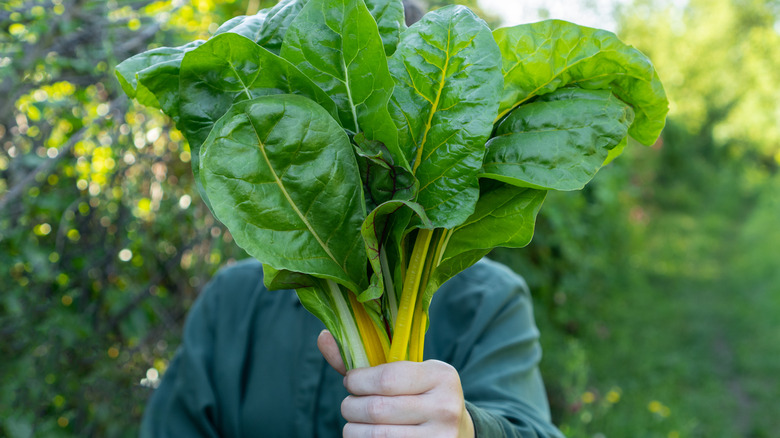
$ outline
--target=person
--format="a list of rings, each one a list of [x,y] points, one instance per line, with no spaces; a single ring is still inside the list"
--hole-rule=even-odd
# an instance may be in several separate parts
[[[305,310],[293,291],[269,291],[263,286],[261,263],[250,259],[221,270],[202,292],[191,309],[184,327],[182,343],[146,407],[141,428],[141,438],[194,437],[377,437],[499,437],[548,438],[563,436],[552,423],[543,382],[538,368],[541,352],[533,316],[530,294],[524,280],[504,266],[485,258],[444,284],[431,301],[429,326],[424,347],[424,363],[400,362],[346,371],[334,338],[315,317]],[[421,18],[424,9],[413,0],[403,0],[408,26]]]
[[[338,437],[380,436],[419,437],[562,437],[552,424],[544,387],[538,368],[541,354],[529,290],[522,279],[500,263],[484,259],[444,284],[435,294],[430,306],[430,324],[424,349],[424,363],[400,362],[349,371],[344,378],[344,367],[332,336],[323,330],[323,324],[303,308],[293,291],[268,291],[262,284],[262,265],[254,260],[241,261],[220,271],[204,289],[189,312],[180,347],[147,405],[142,423],[141,437]]]

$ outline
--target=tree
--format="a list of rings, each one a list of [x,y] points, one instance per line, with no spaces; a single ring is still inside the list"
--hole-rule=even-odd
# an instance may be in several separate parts
[[[135,436],[143,404],[172,355],[186,310],[200,287],[221,264],[243,255],[198,199],[193,189],[188,147],[166,118],[131,104],[120,91],[112,69],[119,61],[149,48],[207,36],[220,23],[247,10],[247,3],[198,1],[191,5],[168,1],[14,0],[0,6],[0,203],[0,334],[4,340],[0,345],[0,418],[0,436]]]

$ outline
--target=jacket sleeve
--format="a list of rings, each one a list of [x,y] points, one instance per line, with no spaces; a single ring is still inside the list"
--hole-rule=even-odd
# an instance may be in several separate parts
[[[539,333],[534,321],[531,297],[525,282],[510,270],[502,265],[485,259],[453,279],[437,292],[445,305],[437,307],[437,311],[448,315],[431,315],[431,321],[448,321],[449,326],[431,328],[428,333],[451,338],[436,340],[441,345],[452,345],[451,350],[439,353],[444,358],[459,371],[468,410],[473,420],[477,438],[512,437],[535,438],[564,437],[551,422],[548,402],[538,365],[541,359]]]

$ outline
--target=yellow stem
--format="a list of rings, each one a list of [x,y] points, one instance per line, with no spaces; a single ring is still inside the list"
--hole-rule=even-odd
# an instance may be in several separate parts
[[[433,231],[429,229],[419,229],[410,260],[402,291],[398,312],[398,317],[395,323],[393,333],[393,339],[391,344],[389,362],[405,360],[407,356],[414,311],[416,304],[420,281],[423,272],[427,254]]]
[[[418,343],[419,345],[419,354],[416,360],[418,362],[422,362],[424,359],[423,354],[424,356],[424,345],[425,337],[427,329],[428,321],[428,314],[421,311],[420,324],[420,329],[418,333],[419,339]]]
[[[386,350],[384,347],[387,343],[387,339],[382,344],[382,336],[376,332],[376,327],[361,303],[359,303],[353,293],[349,292],[349,298],[350,304],[354,313],[358,328],[370,365],[375,366],[386,362]]]
[[[413,318],[409,352],[409,360],[420,362],[423,360],[424,345],[424,340],[427,327],[427,315],[423,309],[425,293],[431,275],[440,260],[444,241],[448,230],[436,229],[430,246],[435,246],[435,250],[428,252],[418,291]]]
[[[412,323],[411,336],[409,348],[409,361],[420,362],[422,361],[424,343],[424,337],[425,329],[421,326],[426,321],[423,321],[425,315],[422,309],[422,293],[418,293],[418,295],[414,311]]]
[[[438,243],[436,251],[436,257],[435,262],[434,269],[438,267],[441,261],[446,250],[448,244],[453,233],[453,229],[445,229]]]

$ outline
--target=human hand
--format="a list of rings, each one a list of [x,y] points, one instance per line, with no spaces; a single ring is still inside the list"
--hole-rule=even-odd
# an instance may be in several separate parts
[[[342,415],[348,422],[343,431],[344,438],[381,436],[386,437],[447,437],[474,438],[473,422],[465,406],[461,384],[457,371],[450,365],[440,361],[430,360],[423,362],[396,362],[373,367],[356,369],[346,372],[336,341],[328,331],[323,331],[318,338],[318,347],[325,358],[334,369],[345,376],[344,385],[351,395],[342,402]]]

